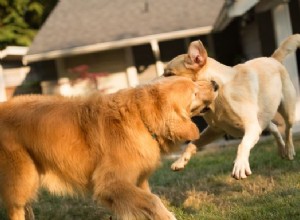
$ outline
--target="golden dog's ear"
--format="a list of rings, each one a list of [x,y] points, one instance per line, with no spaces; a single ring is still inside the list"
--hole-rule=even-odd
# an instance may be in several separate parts
[[[179,126],[172,129],[173,130],[173,134],[176,139],[181,140],[190,140],[190,141],[199,139],[200,135],[199,130],[195,124],[190,120],[185,120],[177,125],[179,125]]]
[[[205,48],[200,40],[196,41],[194,41],[190,43],[188,51],[188,55],[185,60],[185,64],[186,68],[197,70],[198,70],[203,66],[206,64],[207,58],[207,52]]]

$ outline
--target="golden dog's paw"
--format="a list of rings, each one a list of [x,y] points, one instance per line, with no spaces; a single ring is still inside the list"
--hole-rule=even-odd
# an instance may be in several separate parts
[[[177,220],[173,213],[171,211],[170,214],[168,217],[169,220]]]
[[[156,202],[156,210],[158,210],[154,213],[156,213],[153,219],[156,220],[176,220],[176,218],[174,214],[166,209],[166,208],[162,202],[159,198],[158,196],[154,195]]]
[[[248,159],[242,158],[237,158],[234,163],[234,167],[232,173],[232,177],[238,180],[240,179],[244,179],[248,176],[252,174],[250,167],[250,165]]]
[[[163,215],[157,216],[153,219],[157,220],[177,220],[173,213],[171,212],[167,212],[169,213],[164,213]]]

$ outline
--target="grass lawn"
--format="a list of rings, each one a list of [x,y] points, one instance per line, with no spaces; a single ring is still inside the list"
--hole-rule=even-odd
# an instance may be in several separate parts
[[[230,177],[231,172],[236,151],[236,146],[232,146],[220,149],[212,149],[199,153],[191,160],[186,169],[180,172],[174,172],[170,171],[171,160],[164,160],[162,166],[151,178],[150,183],[153,191],[161,197],[164,202],[176,215],[177,219],[181,220],[218,219],[226,219],[247,220],[251,219],[260,220],[274,219],[278,220],[283,219],[300,219],[300,137],[295,137],[295,146],[297,155],[294,161],[282,160],[277,154],[277,148],[273,139],[257,145],[252,151],[250,159],[251,168],[253,174],[245,180],[238,181]],[[38,201],[33,204],[34,211],[37,220],[86,220],[99,219],[108,220],[111,215],[108,211],[92,202],[91,200],[81,198],[57,197],[51,196],[45,192],[41,192]],[[0,220],[6,220],[4,208],[0,208]]]

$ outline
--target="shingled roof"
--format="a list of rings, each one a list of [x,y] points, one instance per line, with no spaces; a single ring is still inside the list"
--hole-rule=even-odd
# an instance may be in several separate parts
[[[162,40],[210,33],[224,3],[222,0],[190,0],[186,1],[180,0],[88,0],[61,0],[57,5],[35,38],[31,46],[25,59],[30,62],[45,59],[52,59],[58,57],[103,50],[119,47],[129,46],[141,44],[152,41],[150,39]]]

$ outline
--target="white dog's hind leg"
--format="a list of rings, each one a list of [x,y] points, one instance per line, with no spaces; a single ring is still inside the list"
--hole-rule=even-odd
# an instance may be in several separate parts
[[[283,112],[283,116],[285,121],[286,126],[285,131],[285,143],[286,141],[285,148],[285,154],[289,160],[293,160],[295,155],[296,155],[293,143],[293,137],[292,128],[294,121],[294,117],[292,113],[288,114],[288,113]]]
[[[283,81],[283,90],[282,92],[283,98],[278,109],[278,112],[283,116],[285,123],[286,127],[285,128],[285,134],[286,138],[285,143],[286,141],[285,150],[285,155],[286,155],[288,159],[293,160],[295,155],[295,152],[293,142],[292,131],[292,127],[295,121],[296,98],[296,94],[295,90],[291,81],[286,76]]]
[[[267,128],[268,128],[268,129],[275,138],[278,148],[278,152],[281,157],[284,158],[286,156],[285,151],[285,142],[284,142],[282,137],[279,131],[277,126],[272,122],[270,122]]]
[[[289,160],[293,160],[295,155],[296,155],[293,143],[292,130],[292,126],[290,125],[286,125],[286,132],[285,130],[286,140],[285,151],[287,156]]]
[[[241,143],[238,147],[237,155],[236,159],[234,163],[234,167],[232,172],[232,176],[236,179],[242,179],[247,178],[247,176],[251,175],[251,171],[249,161],[250,151],[258,141],[262,130],[257,120],[255,120],[251,122],[245,127],[245,133],[242,139]]]

